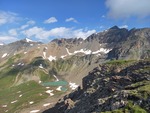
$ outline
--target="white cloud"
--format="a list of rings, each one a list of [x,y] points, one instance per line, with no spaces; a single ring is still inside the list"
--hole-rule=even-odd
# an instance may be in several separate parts
[[[86,39],[87,37],[96,32],[96,30],[91,30],[85,31],[82,29],[77,29],[79,30],[74,30],[73,33],[74,37]]]
[[[0,25],[3,25],[4,24],[16,22],[19,18],[16,13],[10,12],[0,11]]]
[[[119,26],[119,28],[128,28],[128,25],[121,25],[123,26]]]
[[[67,17],[66,22],[72,22],[70,21],[77,23],[79,22],[75,19],[71,17],[72,18],[68,18]]]
[[[23,25],[19,28],[23,30],[24,29],[30,26],[27,24]]]
[[[145,17],[150,16],[150,0],[106,0],[106,5],[109,10],[108,15],[113,18],[128,18],[133,16],[141,18]]]
[[[45,32],[43,28],[35,27],[29,29],[21,32],[28,37],[30,37],[34,36],[39,39],[44,39],[48,37],[43,35],[45,35]]]
[[[17,36],[18,35],[16,29],[11,29],[7,32],[12,36]]]
[[[89,31],[82,29],[77,29],[62,27],[54,28],[50,30],[45,30],[44,28],[34,27],[32,28],[31,28],[22,32],[22,33],[28,37],[33,37],[33,36],[39,39],[43,39],[54,38],[72,38],[76,37],[77,38],[81,38],[85,39],[86,38],[90,35],[96,32],[96,30],[87,30]]]
[[[34,25],[36,22],[32,20],[31,20],[26,23],[29,25]]]
[[[54,23],[58,21],[55,17],[51,17],[43,22],[46,24],[53,23]]]
[[[32,20],[28,21],[25,25],[23,25],[19,28],[22,29],[22,30],[30,26],[30,25],[34,25],[36,22]]]
[[[10,43],[11,42],[19,40],[15,37],[11,36],[0,36],[0,42]]]

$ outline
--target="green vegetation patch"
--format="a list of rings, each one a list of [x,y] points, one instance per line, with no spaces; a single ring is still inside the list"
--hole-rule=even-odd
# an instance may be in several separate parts
[[[44,60],[42,57],[38,57],[34,58],[32,62],[31,61],[30,65],[35,66],[40,66],[41,63],[43,67],[46,68],[49,66],[49,61],[48,60]]]
[[[48,82],[56,80],[55,79],[52,75],[48,75],[50,74],[41,69],[38,69],[33,73],[39,76],[41,81],[44,82]]]
[[[112,111],[100,112],[103,113],[149,113],[147,111],[143,109],[139,106],[137,105],[133,105],[133,104],[130,100],[130,103],[129,101],[125,108],[119,109],[117,109]]]
[[[117,65],[121,65],[135,62],[135,60],[111,60],[111,61],[104,63],[106,64]]]
[[[11,113],[15,112],[17,110],[21,110],[23,108],[29,107],[31,106],[29,102],[33,101],[35,103],[39,102],[44,99],[48,97],[49,95],[48,96],[45,92],[46,88],[40,85],[34,81],[29,81],[31,82],[28,82],[21,84],[17,86],[6,88],[4,90],[0,90],[0,106],[3,105],[7,105],[7,108],[8,112]],[[3,108],[0,110],[4,112],[7,109],[5,108]],[[16,100],[18,101],[14,103],[10,103],[14,101]]]
[[[134,84],[130,84],[132,85],[127,87],[130,87],[131,90],[129,90],[130,95],[143,99],[147,99],[150,95],[150,82],[148,81],[141,81],[143,82],[138,82]]]

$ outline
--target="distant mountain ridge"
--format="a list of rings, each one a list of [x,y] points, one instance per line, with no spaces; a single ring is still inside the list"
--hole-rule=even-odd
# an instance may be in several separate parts
[[[59,39],[55,39],[50,42],[45,44],[40,42],[33,41],[28,38],[8,44],[0,45],[0,93],[7,91],[7,93],[0,97],[1,101],[0,106],[3,106],[0,112],[6,112],[6,106],[7,104],[10,111],[8,112],[13,113],[16,109],[11,102],[15,102],[17,107],[17,111],[22,112],[19,110],[25,109],[25,113],[31,111],[26,109],[26,107],[30,107],[29,102],[41,100],[39,104],[42,102],[46,103],[44,99],[51,99],[51,96],[54,100],[54,103],[51,105],[54,105],[58,98],[62,98],[63,95],[74,90],[79,86],[83,86],[84,89],[90,85],[95,88],[91,82],[92,79],[97,86],[97,81],[102,78],[97,77],[97,75],[111,75],[115,74],[120,75],[119,70],[121,70],[124,74],[126,70],[122,69],[120,64],[132,63],[140,61],[145,61],[145,59],[150,58],[150,28],[134,29],[129,30],[124,28],[119,28],[116,26],[99,33],[95,33],[83,40],[82,38],[73,38],[67,39],[63,38]],[[144,70],[144,76],[147,77],[148,67],[149,62],[143,62],[138,64],[139,67],[145,65]],[[10,93],[17,99],[16,101],[11,99],[8,101],[2,97],[6,98]],[[47,87],[47,82],[51,82],[56,84],[57,86]],[[36,89],[32,92],[27,92],[29,94],[26,95],[25,89],[19,87],[25,87],[29,90]],[[138,68],[137,72],[136,71],[132,74],[137,76],[136,72],[142,73],[143,71]],[[90,73],[94,71],[94,77],[96,74],[96,78],[92,78]],[[104,64],[109,62],[108,66],[101,67],[100,65]],[[56,82],[65,84],[65,86],[57,85]],[[22,94],[16,96],[16,92],[20,92],[21,89]],[[32,101],[31,97],[32,93],[35,95]],[[30,98],[22,97],[20,96],[25,95]],[[107,85],[111,85],[111,81],[109,81]],[[39,93],[38,94],[36,88],[39,88]],[[110,67],[114,62],[115,66]],[[82,83],[82,80],[85,80],[87,77],[87,80]],[[76,91],[74,95],[79,94]],[[79,104],[82,105],[82,99]],[[99,67],[98,70],[94,67]],[[14,90],[9,90],[10,87]],[[20,102],[19,107],[17,102]],[[101,81],[100,81],[100,83],[106,83]],[[88,87],[87,93],[90,89]],[[133,70],[125,67],[128,71],[128,69]],[[88,77],[91,77],[89,81]],[[87,99],[84,96],[83,99]],[[38,105],[41,107],[43,105]],[[117,65],[118,67],[114,67]],[[22,98],[24,98],[23,102]],[[91,110],[92,108],[88,109]]]
[[[38,45],[41,51],[42,52],[41,48],[42,49],[44,49],[43,45],[47,48],[47,52],[46,56],[49,57],[49,56],[56,57],[56,59],[61,58],[68,57],[71,55],[80,54],[78,53],[85,55],[94,53],[97,55],[105,56],[105,59],[140,59],[147,58],[149,57],[150,39],[150,28],[134,29],[128,30],[124,28],[121,28],[121,29],[116,26],[102,32],[92,34],[92,35],[88,37],[84,40],[82,38],[76,39],[78,38],[64,39],[66,38],[56,39],[52,40],[50,43],[39,45],[42,43],[38,42],[35,42],[27,38],[13,43],[11,43],[0,48],[1,52],[0,51],[0,56],[1,56],[5,53],[11,54],[9,52],[13,53],[17,50],[22,50],[24,47],[24,49],[31,48],[32,51],[36,44],[37,45]],[[42,56],[43,52],[39,54],[36,55],[38,56]],[[11,47],[10,48],[10,49],[7,48]]]

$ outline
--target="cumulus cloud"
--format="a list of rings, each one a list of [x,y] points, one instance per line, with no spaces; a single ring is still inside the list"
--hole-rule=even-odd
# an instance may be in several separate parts
[[[0,42],[10,43],[11,42],[19,40],[15,37],[11,36],[0,36]]]
[[[54,28],[50,30],[46,30],[43,28],[38,27],[35,27],[31,28],[22,32],[25,36],[29,37],[33,37],[33,36],[37,38],[37,39],[41,39],[56,38],[72,38],[76,37],[77,38],[81,38],[85,39],[86,38],[90,35],[96,32],[96,30],[91,30],[77,29],[62,27]]]
[[[19,18],[17,14],[12,12],[10,12],[0,11],[0,25],[3,25],[4,24],[16,22]]]
[[[36,22],[32,20],[28,21],[25,25],[23,25],[19,28],[22,29],[22,30],[30,26],[30,25],[34,25]]]
[[[46,24],[54,23],[58,21],[55,17],[51,17],[43,22]]]
[[[119,28],[128,28],[128,25],[121,25],[123,26],[119,26]]]
[[[7,32],[12,36],[17,36],[18,34],[17,35],[17,30],[15,29],[11,29]]]
[[[113,18],[128,18],[133,16],[136,17],[141,18],[145,17],[150,16],[150,0],[106,0],[106,7],[107,7],[109,11],[108,10],[108,15]]]
[[[66,22],[71,22],[78,23],[78,21],[74,18],[70,17],[72,18],[68,18],[67,17]]]
[[[29,25],[34,25],[36,22],[32,20],[31,20],[26,23]]]

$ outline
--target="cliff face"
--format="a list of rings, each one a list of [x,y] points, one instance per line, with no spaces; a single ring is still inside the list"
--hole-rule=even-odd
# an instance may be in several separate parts
[[[79,88],[75,91],[67,95],[58,102],[57,103],[54,107],[44,112],[45,113],[55,113],[53,112],[62,113],[97,113],[109,111],[118,112],[122,112],[120,113],[127,112],[138,112],[145,113],[150,111],[150,60],[138,61],[130,61],[120,60],[118,61],[111,61],[102,65],[100,65],[91,71],[87,76],[83,78],[83,89]]]

